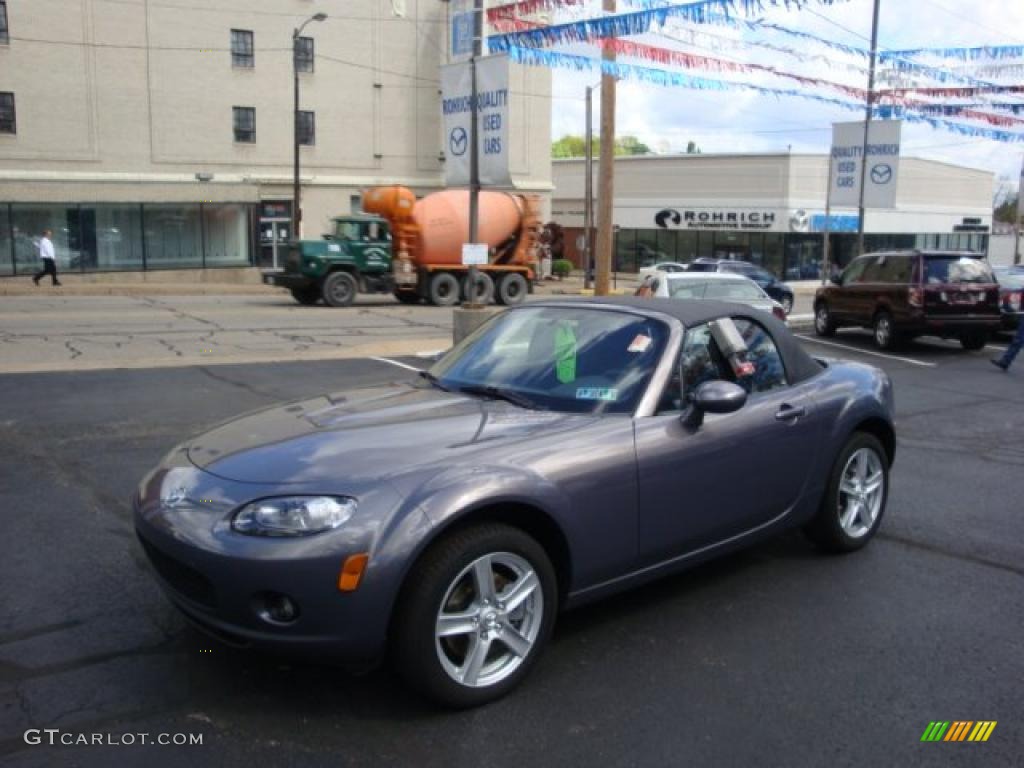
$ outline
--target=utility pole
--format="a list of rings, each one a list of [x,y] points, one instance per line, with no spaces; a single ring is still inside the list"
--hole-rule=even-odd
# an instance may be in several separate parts
[[[584,289],[592,289],[592,271],[594,248],[593,225],[593,158],[592,93],[595,86],[587,86],[585,100],[586,117],[585,124],[585,171],[584,232]]]
[[[477,61],[482,54],[484,0],[474,0],[474,10],[473,53],[470,61],[471,79],[471,100],[470,155],[469,234],[469,243],[476,244],[478,236],[480,179],[479,174],[478,122],[479,115],[478,108]],[[469,264],[464,293],[465,306],[476,307],[478,273],[475,265]]]
[[[861,161],[861,171],[858,226],[857,255],[862,255],[864,250],[865,208],[864,204],[867,173],[869,138],[869,131],[872,118],[874,98],[880,5],[880,0],[874,0],[870,58],[868,87],[866,101],[866,110],[863,146]]]
[[[321,22],[327,19],[326,13],[317,13],[307,19],[298,27],[293,30],[293,43],[292,47],[294,91],[293,122],[293,192],[292,215],[292,239],[297,241],[300,237],[300,227],[302,220],[301,206],[300,169],[300,137],[299,133],[300,117],[300,95],[298,53],[298,47],[300,36],[304,28],[312,21]]]
[[[1022,162],[1022,167],[1019,186],[1018,187],[1018,196],[1017,207],[1014,230],[1015,234],[1014,257],[1014,265],[1021,264],[1022,257],[1020,245],[1021,243],[1021,226],[1024,219],[1024,162]]]
[[[597,252],[596,267],[595,296],[605,296],[609,294],[609,280],[611,268],[613,243],[613,232],[614,188],[616,85],[615,77],[602,71],[601,88],[600,149]],[[615,62],[615,51],[604,46],[601,60]],[[603,0],[603,10],[612,13],[616,11],[616,0]]]
[[[823,253],[821,282],[824,286],[828,281],[831,274],[831,263],[832,255],[830,249],[831,221],[831,192],[833,168],[834,161],[830,150],[829,154],[825,214],[825,220],[823,242]]]

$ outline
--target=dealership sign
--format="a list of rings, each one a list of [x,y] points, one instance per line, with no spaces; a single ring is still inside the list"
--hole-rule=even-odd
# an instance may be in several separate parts
[[[860,203],[862,176],[864,180],[864,208],[894,208],[896,203],[896,190],[899,165],[901,130],[901,122],[893,120],[871,121],[865,146],[865,122],[833,123],[833,139],[831,153],[829,194],[831,205],[857,207]],[[866,155],[866,171],[863,165]]]
[[[466,186],[470,185],[471,121],[474,110],[477,116],[478,160],[480,186],[511,187],[508,129],[509,117],[509,64],[507,55],[480,58],[476,60],[477,95],[475,106],[472,91],[472,61],[441,67],[442,98],[441,102],[445,137],[445,178],[447,186]]]
[[[772,230],[776,223],[776,213],[769,211],[717,209],[685,209],[681,210],[671,209],[663,209],[654,216],[655,224],[660,228],[708,229],[721,230]]]

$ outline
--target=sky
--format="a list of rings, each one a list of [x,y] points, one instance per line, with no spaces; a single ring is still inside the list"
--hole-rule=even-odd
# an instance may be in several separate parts
[[[797,98],[765,96],[746,92],[707,92],[622,80],[617,89],[617,134],[633,134],[657,152],[682,152],[691,139],[705,152],[828,152],[833,122],[862,120],[862,114]],[[1024,0],[880,0],[879,51],[1024,43]],[[740,62],[765,64],[810,77],[835,81],[866,89],[865,61],[784,36],[743,33],[722,27],[701,25],[698,30],[717,37],[700,37],[696,48],[677,42],[693,25],[674,22],[658,33],[630,39],[653,45]],[[903,154],[989,170],[997,174],[996,197],[1015,191],[1024,158],[1024,143],[1006,143],[970,137],[925,125],[903,124]],[[847,0],[830,6],[811,3],[802,11],[766,10],[760,18],[838,42],[869,49],[873,1]],[[584,133],[584,88],[599,81],[599,74],[554,69],[553,73],[552,137]],[[723,38],[767,41],[808,53],[822,54],[821,59],[802,62],[780,53],[755,49],[740,50],[733,44],[719,42]],[[743,78],[776,88],[803,88],[798,84],[770,75],[719,74],[692,70],[691,75],[722,79]],[[586,10],[555,17],[554,22],[600,15],[593,4]],[[595,47],[561,47],[556,50],[596,57]],[[638,65],[671,69],[675,67],[633,59],[622,59]],[[926,63],[946,70],[957,64],[933,58]],[[599,91],[595,91],[594,127],[599,124]],[[631,10],[637,7],[619,0],[620,9]]]

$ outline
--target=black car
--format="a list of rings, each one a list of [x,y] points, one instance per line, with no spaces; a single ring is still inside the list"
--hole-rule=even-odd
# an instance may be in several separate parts
[[[1000,295],[1000,306],[1002,313],[1002,330],[1016,330],[1019,324],[1022,301],[1024,297],[1024,270],[1018,265],[1013,267],[995,267],[993,272],[999,285]]]
[[[700,258],[689,264],[689,271],[722,272],[737,274],[747,277],[755,282],[772,298],[780,303],[787,315],[791,314],[794,302],[794,294],[791,288],[766,269],[752,263],[737,260]]]

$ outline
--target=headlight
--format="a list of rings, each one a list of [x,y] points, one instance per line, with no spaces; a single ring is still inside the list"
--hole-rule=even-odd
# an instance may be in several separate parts
[[[234,531],[250,535],[273,536],[305,536],[337,528],[350,519],[357,507],[357,500],[346,497],[284,497],[265,499],[250,503],[236,513],[231,524]]]

